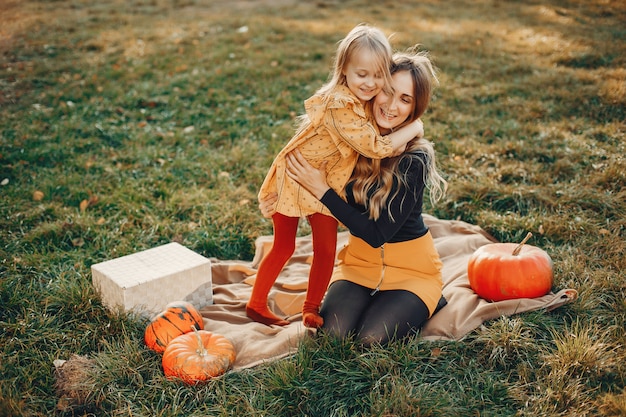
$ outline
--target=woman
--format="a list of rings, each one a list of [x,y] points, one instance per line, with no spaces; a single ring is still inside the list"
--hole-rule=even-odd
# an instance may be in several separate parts
[[[288,174],[319,199],[350,232],[348,245],[337,255],[342,262],[335,271],[320,312],[324,320],[323,330],[340,337],[353,336],[356,341],[366,346],[376,343],[384,344],[393,339],[401,339],[416,332],[441,304],[442,296],[441,262],[431,235],[422,218],[422,206],[425,188],[429,188],[431,201],[436,202],[444,195],[447,184],[437,171],[433,146],[428,140],[416,138],[410,141],[401,155],[381,160],[376,160],[360,157],[346,190],[347,203],[327,185],[324,167],[315,170],[297,151],[288,155]],[[373,115],[382,135],[419,118],[425,111],[430,99],[432,88],[438,82],[432,65],[425,53],[395,54],[391,70],[393,93],[381,92],[373,101]]]

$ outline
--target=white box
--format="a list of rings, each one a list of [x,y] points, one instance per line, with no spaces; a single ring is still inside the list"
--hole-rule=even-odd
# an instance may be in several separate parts
[[[113,310],[121,308],[125,311],[132,309],[152,315],[160,313],[169,302],[184,300],[189,302],[199,309],[212,303],[212,280],[210,260],[177,243],[175,242],[96,264],[91,266],[93,285],[100,294],[104,305]]]

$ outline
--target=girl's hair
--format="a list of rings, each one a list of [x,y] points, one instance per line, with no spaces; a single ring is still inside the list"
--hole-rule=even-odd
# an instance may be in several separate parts
[[[344,74],[344,69],[355,52],[360,50],[367,49],[373,53],[377,60],[377,66],[376,70],[383,76],[384,83],[383,90],[389,94],[392,92],[391,82],[392,50],[389,40],[380,29],[368,25],[363,23],[356,26],[340,41],[335,55],[333,69],[328,82],[318,89],[316,93],[325,99],[337,85],[347,85],[346,77]],[[309,126],[310,120],[305,112],[296,119],[297,123],[296,135],[300,133]],[[365,106],[371,106],[371,100]]]
[[[364,24],[360,24],[355,27],[340,41],[335,55],[333,68],[331,79],[316,92],[324,97],[338,85],[346,85],[346,78],[344,74],[344,69],[354,53],[363,49],[367,49],[375,55],[377,62],[377,70],[384,79],[383,91],[391,91],[391,77],[390,68],[392,64],[392,49],[389,40],[380,29]]]
[[[398,195],[400,186],[393,191],[394,183],[407,185],[406,172],[400,172],[398,168],[401,161],[406,160],[408,164],[417,163],[423,163],[423,180],[429,191],[430,200],[433,205],[444,196],[447,189],[447,183],[437,170],[434,147],[431,142],[423,138],[415,138],[408,142],[405,152],[400,156],[381,159],[371,159],[360,156],[352,175],[354,199],[368,209],[370,218],[374,219],[378,218],[385,204],[390,205],[392,200],[397,197],[404,198]],[[394,54],[391,69],[392,74],[402,71],[410,72],[413,82],[414,109],[407,119],[396,129],[414,121],[423,115],[429,103],[433,89],[438,83],[435,69],[426,52],[409,51]],[[394,219],[389,211],[390,220]]]

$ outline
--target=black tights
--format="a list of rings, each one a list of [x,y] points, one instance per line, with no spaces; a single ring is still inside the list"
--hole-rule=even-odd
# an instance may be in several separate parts
[[[429,310],[422,300],[414,294],[405,290],[394,290],[380,291],[372,295],[372,290],[357,284],[347,281],[336,281],[329,288],[321,308],[320,314],[324,319],[323,331],[341,338],[353,336],[357,342],[367,347],[374,343],[386,344],[391,340],[398,340],[417,332],[429,317]]]

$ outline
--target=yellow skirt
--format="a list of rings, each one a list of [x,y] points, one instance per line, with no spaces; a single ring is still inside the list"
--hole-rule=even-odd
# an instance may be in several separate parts
[[[348,245],[343,248],[338,255],[340,262],[333,275],[332,282],[340,280],[347,280],[374,290],[407,290],[418,296],[426,305],[432,315],[442,294],[442,263],[434,245],[432,235],[428,232],[423,236],[413,240],[395,243],[387,243],[379,248],[373,248],[363,240],[350,234]]]

